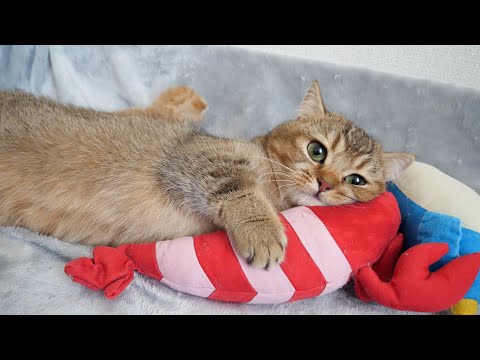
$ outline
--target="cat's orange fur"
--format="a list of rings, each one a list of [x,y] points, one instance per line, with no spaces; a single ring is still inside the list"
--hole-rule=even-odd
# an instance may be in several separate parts
[[[413,162],[413,155],[401,153],[384,154],[381,145],[341,115],[327,112],[317,83],[313,82],[303,102],[297,119],[280,125],[269,133],[249,141],[228,139],[210,136],[192,125],[202,118],[207,107],[206,102],[190,88],[171,88],[146,109],[130,109],[116,113],[101,112],[58,103],[19,92],[0,91],[0,225],[21,226],[74,243],[114,245],[170,239],[224,228],[231,234],[238,251],[253,265],[267,268],[283,260],[286,239],[277,212],[296,205],[334,205],[370,200],[385,190],[385,182]],[[313,161],[306,148],[313,141],[323,143],[328,154],[324,162]],[[363,176],[368,183],[360,186],[350,184],[344,179],[352,173]],[[320,187],[320,182],[329,184],[328,188]]]
[[[178,120],[192,122],[199,122],[203,119],[208,106],[207,102],[195,91],[189,87],[185,86],[176,86],[168,89],[161,93],[150,106],[143,108],[131,108],[118,111],[121,114],[133,114],[146,115],[156,117],[161,117],[166,120]]]

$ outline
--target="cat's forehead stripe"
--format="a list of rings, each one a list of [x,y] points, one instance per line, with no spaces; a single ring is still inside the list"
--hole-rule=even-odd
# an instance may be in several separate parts
[[[332,151],[334,151],[336,148],[339,142],[341,137],[341,133],[337,131],[335,131],[335,135],[336,135],[330,146]]]
[[[366,154],[372,154],[375,149],[375,145],[373,139],[360,129],[353,126],[346,135],[346,139],[348,142],[348,147],[358,152]]]
[[[359,159],[362,161],[357,165],[355,165],[355,167],[358,171],[359,170],[363,169],[365,165],[366,165],[372,161],[372,158],[370,157],[365,157],[365,156]]]

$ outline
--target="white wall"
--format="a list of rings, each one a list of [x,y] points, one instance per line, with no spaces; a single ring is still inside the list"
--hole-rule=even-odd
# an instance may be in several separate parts
[[[416,77],[442,81],[459,85],[480,88],[480,45],[475,45],[237,45],[243,47],[254,48],[259,50],[315,59],[323,61],[354,66],[359,66],[381,71]]]

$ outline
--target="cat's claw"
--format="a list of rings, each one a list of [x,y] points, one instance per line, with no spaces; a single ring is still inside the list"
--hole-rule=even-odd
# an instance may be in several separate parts
[[[253,261],[255,254],[255,252],[252,253],[246,257],[247,261],[248,264],[251,265]]]

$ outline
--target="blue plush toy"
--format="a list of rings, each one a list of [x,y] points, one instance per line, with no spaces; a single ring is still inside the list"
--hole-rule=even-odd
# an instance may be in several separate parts
[[[396,179],[388,184],[388,190],[394,194],[399,204],[402,217],[400,231],[405,235],[405,246],[409,248],[417,244],[429,242],[445,242],[449,244],[449,252],[441,259],[432,266],[432,271],[437,269],[459,256],[476,252],[480,252],[480,196],[471,188],[431,166],[420,162],[414,162]],[[471,288],[462,300],[450,309],[453,314],[477,314],[480,300],[480,273]]]

